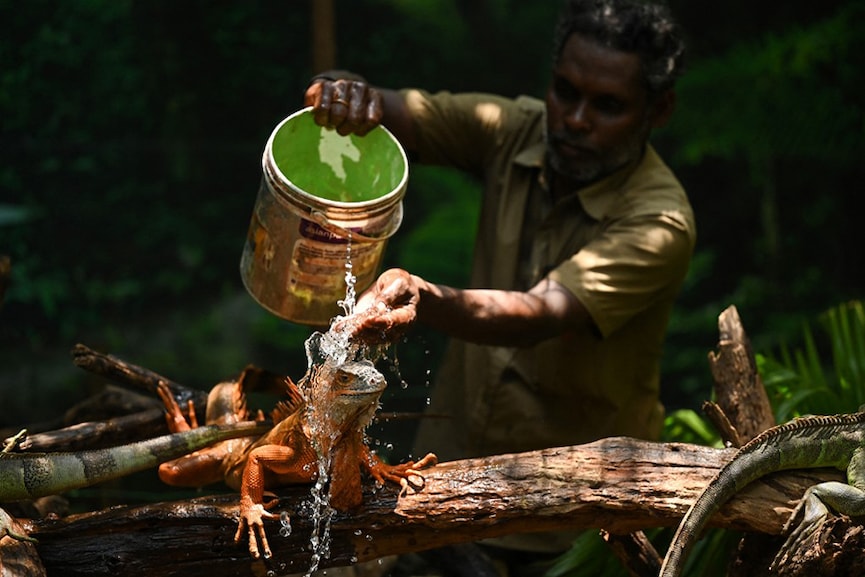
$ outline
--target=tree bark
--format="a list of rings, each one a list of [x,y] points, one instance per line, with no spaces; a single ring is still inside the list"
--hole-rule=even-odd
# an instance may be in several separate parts
[[[843,516],[829,518],[820,528],[807,538],[801,546],[774,571],[769,570],[770,565],[784,541],[784,537],[760,535],[765,538],[763,548],[740,546],[740,551],[731,569],[731,574],[740,575],[764,575],[776,577],[811,577],[818,576],[849,577],[860,577],[865,574],[865,533],[862,523]]]
[[[184,386],[148,369],[127,362],[114,356],[98,352],[82,344],[76,344],[71,351],[73,362],[77,367],[100,376],[125,387],[130,387],[138,392],[146,392],[157,399],[157,390],[160,382],[166,384],[183,409],[190,399],[202,412],[206,405],[207,393],[203,391]]]
[[[742,444],[755,437],[765,430],[775,425],[774,417],[768,397],[758,372],[750,342],[745,332],[735,306],[729,306],[719,317],[719,342],[717,352],[709,352],[709,361],[715,384],[715,393],[717,403],[735,429]]]
[[[425,486],[418,493],[398,497],[396,489],[367,487],[363,506],[350,514],[338,513],[332,522],[330,555],[319,567],[347,565],[360,561],[514,533],[564,529],[604,528],[611,533],[626,533],[645,528],[676,525],[692,501],[735,451],[680,444],[652,443],[626,438],[609,438],[586,445],[443,463],[424,472]],[[275,556],[266,562],[250,560],[245,544],[235,545],[237,495],[229,494],[136,507],[118,507],[56,520],[27,521],[25,528],[39,540],[38,550],[49,575],[172,575],[218,577],[222,575],[259,575],[268,568],[280,573],[303,572],[309,568],[311,523],[305,504],[309,499],[309,487],[297,486],[279,492],[281,499],[276,511],[289,511],[294,532],[287,537],[278,537],[276,521],[265,524]],[[808,486],[824,480],[841,478],[838,472],[816,470],[770,476],[744,490],[713,518],[711,525],[778,534],[794,503]]]
[[[311,0],[311,11],[312,53],[311,62],[313,73],[319,73],[336,67],[336,30],[334,5],[333,0]]]

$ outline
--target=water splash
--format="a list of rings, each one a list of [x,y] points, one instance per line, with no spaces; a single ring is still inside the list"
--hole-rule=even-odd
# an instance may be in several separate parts
[[[317,456],[318,477],[311,490],[312,503],[310,511],[313,527],[309,545],[312,553],[307,577],[317,570],[322,560],[330,557],[331,523],[336,511],[331,507],[328,491],[333,456],[331,450],[339,433],[334,425],[334,421],[328,414],[328,407],[316,401],[316,396],[308,389],[305,393],[309,401],[306,408],[310,439]],[[347,331],[338,331],[333,327],[344,317],[338,316],[332,320],[329,330],[323,333],[316,331],[304,343],[310,375],[314,367],[326,364],[340,365],[352,360],[359,360],[365,356],[366,351],[358,345],[351,343]],[[347,247],[345,269],[346,296],[337,303],[343,310],[345,316],[353,315],[356,302],[355,280],[351,258],[351,236],[349,232]]]
[[[306,573],[307,577],[317,570],[322,559],[327,559],[330,555],[330,538],[331,524],[335,511],[330,504],[327,492],[327,486],[330,467],[330,458],[323,459],[319,453],[319,477],[311,490],[311,494],[313,499],[311,513],[313,527],[310,539],[310,548],[312,552],[309,568]]]

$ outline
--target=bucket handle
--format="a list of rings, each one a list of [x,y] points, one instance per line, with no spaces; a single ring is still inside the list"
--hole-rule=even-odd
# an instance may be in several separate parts
[[[401,201],[397,206],[390,220],[388,229],[378,236],[370,236],[344,228],[329,221],[323,212],[316,210],[311,210],[304,215],[317,224],[329,232],[338,236],[350,239],[351,241],[368,242],[378,242],[388,239],[396,233],[400,226],[403,219],[403,205]]]

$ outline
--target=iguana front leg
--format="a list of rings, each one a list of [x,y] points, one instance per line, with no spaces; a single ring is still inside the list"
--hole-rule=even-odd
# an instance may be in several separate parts
[[[839,513],[853,517],[865,516],[865,449],[859,448],[854,451],[847,469],[848,483],[833,481],[821,483],[808,488],[782,530],[789,535],[770,566],[770,570],[774,570],[786,562],[791,555],[816,531],[820,528],[830,515],[830,509]],[[791,532],[791,527],[801,515],[801,520]]]
[[[252,450],[248,456],[242,477],[239,520],[234,540],[238,544],[246,532],[249,551],[253,558],[263,557],[268,558],[272,555],[267,538],[263,519],[277,519],[278,515],[267,510],[270,505],[264,503],[265,473],[268,471],[284,481],[297,482],[312,482],[317,474],[317,468],[308,457],[308,451],[302,448],[298,450],[289,445],[263,445]]]
[[[410,461],[396,465],[386,464],[376,455],[366,447],[367,456],[362,461],[369,474],[380,484],[384,484],[389,481],[400,485],[401,489],[399,496],[403,496],[410,490],[416,491],[423,486],[424,479],[421,471],[438,463],[436,455],[429,453],[418,461]],[[420,479],[419,483],[412,484],[412,479]]]

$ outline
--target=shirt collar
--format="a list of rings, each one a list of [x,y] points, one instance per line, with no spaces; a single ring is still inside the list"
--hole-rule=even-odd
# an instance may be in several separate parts
[[[601,220],[616,201],[616,196],[613,192],[620,189],[645,158],[656,153],[648,143],[643,156],[601,180],[590,185],[576,190],[564,198],[572,198],[572,195],[577,195],[586,213],[596,220]],[[514,163],[529,168],[539,168],[539,179],[545,189],[544,169],[546,162],[546,142],[538,142],[524,149],[514,157]]]

